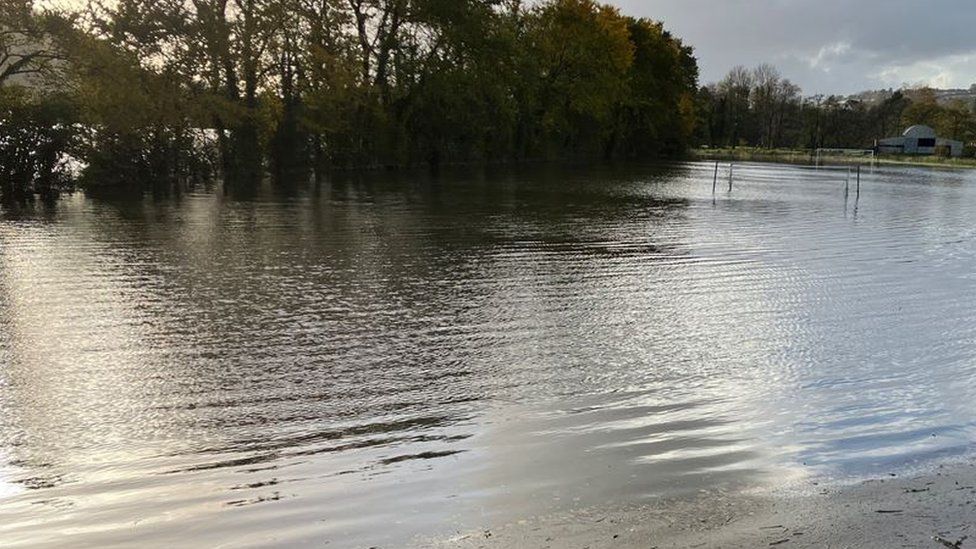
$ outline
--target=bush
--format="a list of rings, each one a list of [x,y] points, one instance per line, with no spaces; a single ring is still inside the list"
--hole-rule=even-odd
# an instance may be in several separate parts
[[[72,186],[72,151],[78,135],[75,110],[70,102],[61,97],[54,96],[48,97],[36,96],[19,87],[0,88],[0,194],[7,198],[27,197],[36,194],[54,194]]]
[[[83,157],[87,165],[82,174],[82,183],[87,187],[157,188],[191,182],[208,178],[213,172],[213,146],[203,133],[184,128],[176,129],[161,127],[154,127],[131,132],[113,132],[103,128],[90,130],[84,140]]]

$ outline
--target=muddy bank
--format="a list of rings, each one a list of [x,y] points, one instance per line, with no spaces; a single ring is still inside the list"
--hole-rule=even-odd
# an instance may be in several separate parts
[[[445,548],[627,548],[772,547],[891,548],[906,547],[957,548],[976,547],[976,464],[966,463],[939,466],[932,471],[921,474],[889,475],[852,484],[825,484],[810,482],[804,486],[761,493],[703,493],[692,499],[663,502],[658,505],[611,510],[587,509],[570,514],[528,519],[511,524],[455,534],[443,539],[418,541],[417,545]]]

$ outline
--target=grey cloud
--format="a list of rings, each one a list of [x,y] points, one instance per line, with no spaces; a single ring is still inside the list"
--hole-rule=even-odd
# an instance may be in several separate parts
[[[972,0],[895,0],[854,2],[847,0],[612,0],[626,13],[661,20],[672,31],[697,49],[704,82],[720,79],[729,68],[737,64],[750,65],[771,61],[809,93],[847,93],[864,89],[920,82],[967,87],[976,80],[976,61],[965,57],[976,54],[976,3]]]

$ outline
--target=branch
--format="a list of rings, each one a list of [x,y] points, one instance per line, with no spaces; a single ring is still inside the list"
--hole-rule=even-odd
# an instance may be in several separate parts
[[[0,67],[11,59],[16,58],[20,59],[9,64],[0,73],[0,84],[16,75],[29,74],[40,74],[45,70],[50,62],[64,59],[65,58],[56,54],[44,51],[39,51],[34,53],[22,55],[10,54],[4,57],[4,63],[0,63]]]

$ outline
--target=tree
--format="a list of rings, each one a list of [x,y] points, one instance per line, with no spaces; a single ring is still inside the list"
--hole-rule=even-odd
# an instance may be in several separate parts
[[[71,154],[76,143],[77,132],[75,107],[67,95],[57,90],[57,83],[63,79],[66,55],[62,37],[72,24],[70,19],[54,12],[36,12],[29,1],[9,0],[0,5],[0,194],[4,199],[29,197],[35,194],[50,195],[71,186]]]
[[[747,128],[750,118],[750,97],[753,85],[753,74],[742,66],[735,66],[719,84],[719,92],[724,98],[724,112],[726,133],[723,142],[734,149],[739,143]]]
[[[634,59],[628,74],[628,91],[622,103],[624,107],[617,122],[624,127],[621,134],[628,145],[628,156],[636,156],[660,154],[679,154],[686,146],[698,121],[696,112],[695,93],[698,83],[698,68],[691,49],[665,31],[662,24],[650,20],[628,18],[628,28],[634,51]]]
[[[878,128],[878,135],[883,138],[888,137],[902,129],[901,122],[904,111],[911,102],[901,91],[895,91],[886,98],[876,107],[875,112]]]
[[[72,21],[62,14],[51,12],[36,13],[32,8],[32,3],[28,0],[5,0],[0,5],[0,86],[12,84],[27,84],[55,76],[59,69],[63,67],[67,55],[59,40],[59,35],[72,26]]]
[[[530,19],[529,54],[537,60],[538,73],[536,82],[538,91],[534,94],[544,137],[551,150],[560,149],[579,154],[602,154],[606,140],[609,136],[614,110],[627,94],[628,72],[634,58],[634,46],[631,42],[627,22],[615,8],[588,0],[555,0],[536,7]]]
[[[777,115],[777,94],[780,87],[781,76],[776,68],[768,64],[763,64],[754,69],[752,77],[751,106],[760,124],[759,145],[772,149]]]
[[[799,117],[802,89],[787,79],[782,79],[776,89],[774,109],[774,123],[772,127],[770,146],[774,148],[785,142],[790,143],[797,141],[795,135],[800,131]]]

